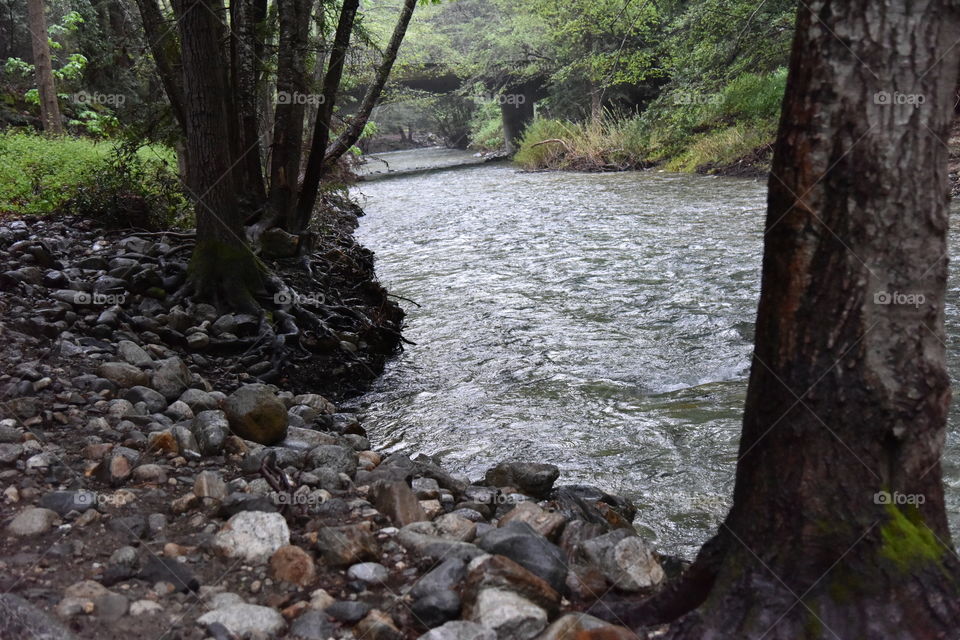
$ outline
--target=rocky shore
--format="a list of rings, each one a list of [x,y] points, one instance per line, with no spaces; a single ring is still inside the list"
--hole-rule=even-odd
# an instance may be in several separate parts
[[[279,370],[255,351],[262,320],[176,300],[172,294],[185,275],[188,235],[104,231],[87,221],[47,219],[0,223],[0,394],[0,518],[0,638],[326,638],[460,640],[637,639],[635,632],[580,613],[601,599],[649,594],[682,567],[680,562],[659,556],[631,527],[635,509],[629,502],[590,486],[557,485],[559,470],[550,464],[506,460],[475,480],[450,473],[429,456],[380,455],[354,414],[339,411],[334,402],[361,391],[398,346],[402,313],[374,279],[372,257],[351,238],[357,212],[344,205],[305,265],[276,256],[271,263],[285,294],[313,298],[331,330],[313,338],[313,352]]]

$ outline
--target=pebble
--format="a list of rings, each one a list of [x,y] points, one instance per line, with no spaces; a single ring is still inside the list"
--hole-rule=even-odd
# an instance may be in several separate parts
[[[40,535],[50,530],[54,525],[60,521],[60,516],[54,511],[46,508],[28,507],[20,512],[7,527],[7,532],[15,536],[23,537]]]

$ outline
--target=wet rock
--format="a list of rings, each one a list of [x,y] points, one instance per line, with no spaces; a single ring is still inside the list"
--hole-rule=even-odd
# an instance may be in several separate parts
[[[239,388],[227,398],[224,408],[231,430],[242,438],[267,445],[272,445],[284,440],[287,432],[288,419],[286,408],[269,387],[261,384],[250,384]]]
[[[4,443],[0,445],[0,465],[9,466],[14,465],[19,458],[24,454],[24,448],[21,444]]]
[[[359,638],[368,638],[371,640],[403,640],[403,635],[397,628],[389,615],[381,611],[374,609],[358,623],[355,631]]]
[[[142,368],[150,365],[153,361],[152,357],[143,349],[132,341],[126,340],[122,340],[117,343],[117,350],[122,359],[135,367]]]
[[[319,394],[302,394],[293,398],[293,403],[297,405],[305,405],[312,408],[319,413],[330,415],[336,413],[336,408],[334,404]]]
[[[199,581],[184,564],[169,558],[161,558],[151,553],[146,555],[146,559],[143,567],[138,575],[140,579],[152,584],[163,582],[173,584],[176,591],[180,592],[195,591],[199,590]]]
[[[250,562],[259,564],[264,563],[281,547],[289,544],[289,530],[285,519],[279,514],[254,511],[243,511],[231,517],[224,527],[214,538],[213,545],[218,552],[229,557],[241,557]]]
[[[181,395],[179,400],[187,405],[196,414],[202,411],[219,409],[219,403],[215,397],[209,393],[200,389],[187,389]]]
[[[156,464],[147,464],[136,467],[133,471],[133,477],[135,481],[142,483],[163,484],[167,482],[167,476],[163,467]]]
[[[334,566],[345,566],[354,564],[362,560],[376,558],[377,546],[375,539],[367,529],[359,525],[347,525],[339,527],[324,527],[317,530],[317,539],[316,546],[326,562]]]
[[[191,428],[201,455],[215,455],[221,451],[230,432],[230,427],[225,412],[218,410],[206,410],[197,414],[192,421]]]
[[[45,494],[39,501],[40,506],[53,511],[59,515],[63,516],[72,511],[82,512],[95,507],[97,503],[97,494],[90,491],[81,490],[77,491],[56,491]]]
[[[455,589],[465,576],[467,564],[464,560],[456,558],[448,558],[425,574],[411,589],[410,593],[416,600],[436,592]]]
[[[192,420],[195,415],[191,408],[181,401],[177,400],[170,404],[163,413],[175,421],[185,421]]]
[[[466,542],[471,542],[476,538],[477,524],[475,521],[468,519],[457,513],[453,512],[439,517],[434,522],[438,535],[444,538]]]
[[[218,500],[223,500],[227,495],[227,487],[219,473],[215,471],[208,470],[197,474],[194,480],[194,493],[197,497],[204,498],[212,498]]]
[[[122,451],[117,448],[107,454],[99,464],[96,473],[98,479],[113,486],[119,486],[126,482],[130,477],[138,456],[132,455],[127,451]]]
[[[505,526],[491,531],[477,540],[477,546],[490,553],[506,556],[544,580],[557,591],[563,593],[567,570],[561,549],[551,543],[525,523],[513,522]]]
[[[46,508],[28,507],[19,513],[7,527],[7,532],[12,535],[22,537],[41,535],[51,529],[60,519],[58,514],[54,511]]]
[[[586,485],[567,485],[554,488],[550,498],[560,512],[570,521],[582,520],[590,523],[599,524],[609,529],[616,528],[632,529],[632,522],[636,514],[636,507],[624,498],[609,494],[597,488]]]
[[[76,636],[57,620],[20,596],[12,593],[1,593],[0,598],[0,637],[16,640],[73,640]]]
[[[122,595],[110,592],[98,597],[94,600],[94,610],[96,617],[109,623],[115,622],[121,618],[126,614],[129,607],[129,601]]]
[[[165,410],[168,405],[166,398],[159,392],[145,386],[139,385],[129,388],[123,397],[134,405],[142,401],[146,406],[148,414],[159,413]]]
[[[473,544],[445,538],[438,536],[435,523],[414,523],[401,529],[397,536],[397,540],[404,548],[421,557],[434,559],[449,558],[455,558],[468,561],[483,554],[483,550]]]
[[[150,378],[149,374],[143,371],[138,367],[125,362],[107,362],[100,365],[97,369],[97,375],[110,381],[122,388],[128,388],[136,386],[144,386],[150,384]]]
[[[527,462],[503,462],[486,472],[485,480],[488,485],[495,487],[503,487],[508,486],[517,488],[523,493],[536,497],[547,497],[559,475],[559,468],[551,464]]]
[[[389,576],[387,569],[382,564],[372,562],[354,564],[349,568],[347,574],[349,578],[363,582],[376,585],[384,583]]]
[[[144,600],[137,600],[130,605],[129,611],[130,617],[136,617],[147,616],[162,613],[164,610],[163,605],[155,601],[143,599]]]
[[[170,402],[176,399],[191,385],[191,373],[187,367],[180,358],[172,357],[161,361],[152,376],[150,385]]]
[[[531,640],[547,626],[547,615],[544,610],[515,593],[498,589],[486,589],[480,592],[472,608],[470,619],[494,631],[498,640]]]
[[[499,526],[504,526],[513,521],[523,522],[527,524],[538,533],[551,540],[556,540],[567,521],[562,514],[545,510],[531,502],[521,502],[499,520]]]
[[[418,623],[425,628],[430,629],[441,625],[459,617],[461,609],[461,601],[459,596],[451,590],[442,590],[427,595],[415,601],[411,607],[411,612]]]
[[[213,624],[220,624],[227,628],[230,632],[240,637],[246,637],[254,635],[269,636],[278,635],[286,629],[286,622],[280,613],[273,608],[248,604],[235,604],[210,611],[199,617],[197,622],[209,628]]]
[[[588,560],[602,571],[609,582],[614,586],[625,591],[637,591],[653,587],[663,581],[665,574],[648,544],[630,531],[620,529],[582,543],[580,547]]]
[[[306,586],[313,582],[316,574],[313,558],[308,552],[294,545],[286,545],[279,548],[272,556],[269,563],[272,577],[277,580],[285,581],[302,586]]]
[[[497,635],[490,629],[474,622],[466,621],[451,621],[424,634],[417,640],[497,640]]]
[[[424,521],[428,519],[411,488],[405,482],[399,481],[387,482],[379,481],[372,486],[370,492],[371,500],[377,510],[386,515],[397,527],[403,527],[414,522]]]
[[[466,579],[463,584],[463,594],[465,605],[466,617],[471,619],[473,608],[478,601],[480,593],[486,589],[498,589],[511,592],[521,596],[544,610],[551,616],[555,615],[559,609],[561,601],[561,595],[546,582],[510,559],[500,555],[489,555],[475,558],[468,566]]]
[[[351,448],[335,445],[320,445],[310,450],[306,460],[311,469],[327,468],[339,473],[344,473],[351,477],[355,476],[357,465],[357,453]]]
[[[326,608],[325,613],[336,620],[350,624],[353,624],[364,618],[371,610],[371,606],[365,603],[358,601],[343,600],[335,602]]]
[[[335,635],[335,627],[328,619],[326,613],[319,611],[308,611],[296,619],[291,626],[289,636],[298,640],[327,640]]]

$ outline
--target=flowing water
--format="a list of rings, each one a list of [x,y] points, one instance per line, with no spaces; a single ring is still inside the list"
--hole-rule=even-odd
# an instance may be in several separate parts
[[[439,453],[447,466],[476,478],[498,461],[516,459],[552,462],[562,468],[561,482],[587,482],[631,498],[640,508],[635,525],[662,550],[690,557],[715,529],[729,507],[759,288],[765,182],[650,172],[598,174],[520,172],[506,163],[365,184],[356,189],[367,214],[361,221],[359,239],[377,254],[377,272],[388,290],[420,304],[403,303],[408,313],[405,336],[418,344],[391,363],[372,391],[358,400],[373,438],[389,451]],[[952,522],[960,525],[959,410],[953,410],[945,469]],[[959,343],[958,278],[952,278],[948,306],[948,347]],[[951,348],[951,372],[960,375],[958,349]],[[953,247],[957,246],[960,230],[954,217]]]

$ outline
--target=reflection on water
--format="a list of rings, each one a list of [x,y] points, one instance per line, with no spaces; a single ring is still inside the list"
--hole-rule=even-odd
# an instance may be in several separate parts
[[[690,556],[717,526],[729,505],[758,294],[765,188],[762,182],[647,172],[609,174],[521,173],[506,164],[366,184],[357,189],[366,211],[359,232],[361,241],[377,253],[379,277],[393,293],[415,300],[421,307],[408,306],[407,338],[417,343],[391,364],[373,391],[360,399],[372,437],[390,451],[440,453],[448,466],[478,478],[488,466],[507,458],[551,461],[562,468],[561,482],[585,481],[631,497],[640,509],[636,523],[666,551]],[[946,467],[951,512],[957,523],[960,471],[954,461],[959,450],[952,425]],[[956,311],[958,282],[953,278],[948,309],[951,345],[960,333]],[[951,370],[960,372],[960,361],[951,353]]]

